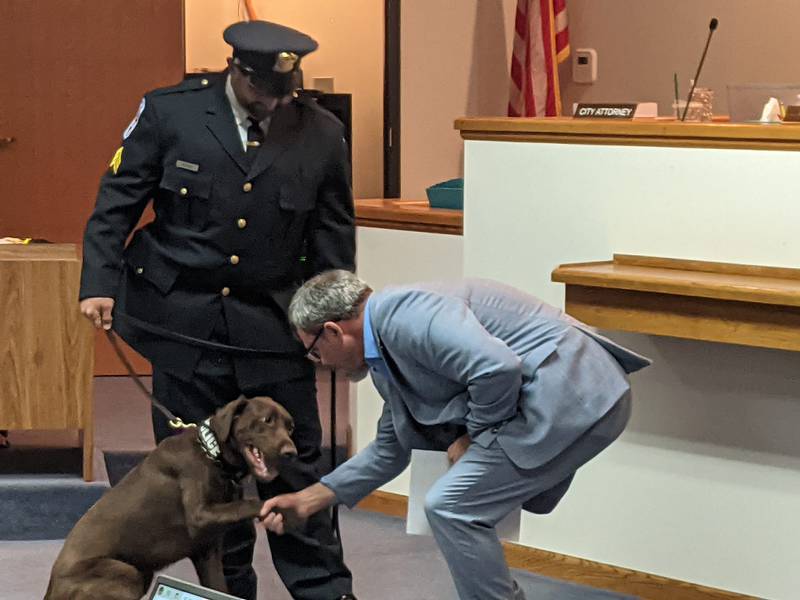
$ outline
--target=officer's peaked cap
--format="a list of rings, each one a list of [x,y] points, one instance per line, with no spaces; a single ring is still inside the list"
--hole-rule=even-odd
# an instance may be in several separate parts
[[[308,35],[283,25],[264,21],[245,21],[232,24],[223,31],[223,39],[234,48],[234,55],[239,57],[260,74],[284,73],[295,68],[302,57],[318,48],[318,43]]]

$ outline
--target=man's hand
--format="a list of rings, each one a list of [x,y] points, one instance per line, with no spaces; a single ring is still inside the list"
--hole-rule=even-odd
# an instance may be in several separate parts
[[[468,434],[464,434],[453,442],[448,448],[447,453],[451,465],[456,463],[464,454],[468,449],[471,443],[471,440]]]
[[[304,522],[306,517],[300,515],[308,513],[299,493],[293,493],[276,496],[266,501],[263,506],[259,518],[261,523],[267,530],[280,535],[284,534],[288,530],[297,528]]]
[[[110,330],[112,325],[112,312],[114,305],[114,299],[109,297],[94,297],[87,298],[80,302],[80,310],[83,315],[91,321],[96,329]]]
[[[268,530],[280,535],[291,529],[299,528],[308,517],[336,502],[336,497],[332,490],[320,483],[316,483],[297,493],[279,495],[267,500],[262,507],[259,517],[261,524]]]

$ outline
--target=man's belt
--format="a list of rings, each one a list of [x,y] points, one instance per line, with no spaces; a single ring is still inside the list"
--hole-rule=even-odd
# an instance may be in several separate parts
[[[245,347],[229,345],[193,337],[163,328],[121,312],[115,311],[113,316],[114,320],[121,320],[134,328],[160,337],[187,345],[220,352],[237,356],[260,357],[278,357],[292,359],[304,358],[306,352],[295,350],[281,350]]]

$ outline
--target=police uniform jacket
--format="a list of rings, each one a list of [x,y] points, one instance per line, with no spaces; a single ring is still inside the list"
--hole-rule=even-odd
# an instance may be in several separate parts
[[[288,325],[285,311],[294,291],[304,278],[330,268],[354,269],[354,215],[347,154],[341,122],[311,100],[296,99],[273,115],[265,140],[257,151],[245,153],[225,90],[225,73],[149,92],[100,186],[96,206],[85,231],[80,297],[115,297],[114,328],[137,350],[158,367],[188,380],[202,350],[143,330],[125,316],[178,333],[207,340],[222,314],[228,326],[228,344],[248,348],[264,348],[296,354],[294,358],[234,357],[238,382],[254,385],[310,374],[311,369]],[[125,242],[152,198],[155,217]]]

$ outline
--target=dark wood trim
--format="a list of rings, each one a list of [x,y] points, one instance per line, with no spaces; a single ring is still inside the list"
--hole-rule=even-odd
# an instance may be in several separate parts
[[[370,199],[355,200],[356,216],[356,222],[357,226],[458,235],[463,235],[463,211],[457,210],[431,208],[427,201]]]
[[[757,600],[753,597],[682,581],[606,564],[511,543],[504,543],[505,556],[510,566],[553,578],[625,594],[637,596],[643,600],[742,600]],[[405,518],[407,511],[407,496],[381,491],[376,491],[359,503],[356,508],[396,517]]]
[[[400,168],[401,110],[400,106],[401,98],[400,64],[401,44],[401,15],[400,0],[385,0],[385,48],[384,71],[384,148],[383,157],[384,161],[383,194],[384,198],[399,198],[401,193],[400,182]]]

